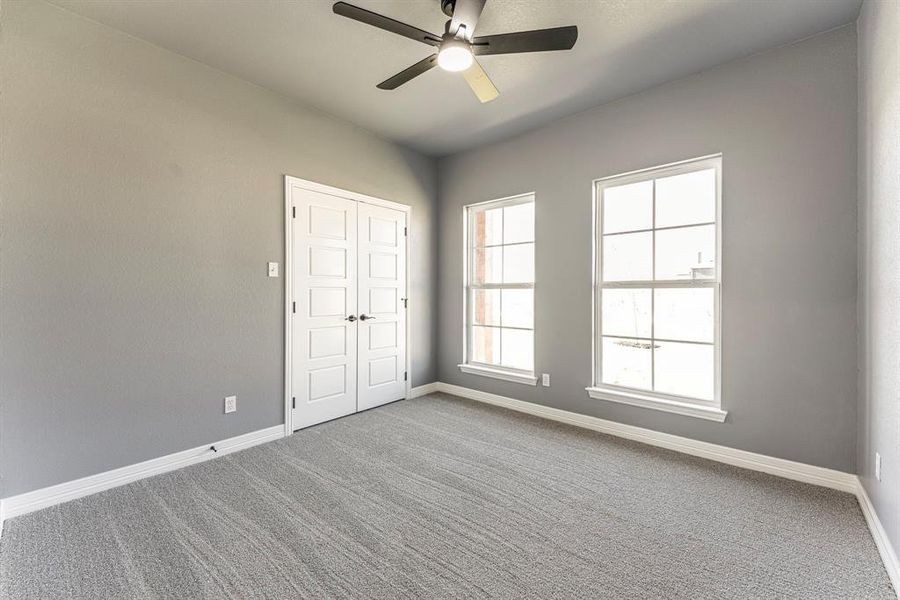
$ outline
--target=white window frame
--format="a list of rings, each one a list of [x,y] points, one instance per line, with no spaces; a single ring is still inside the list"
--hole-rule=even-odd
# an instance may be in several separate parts
[[[586,389],[591,398],[604,400],[720,422],[724,422],[728,412],[722,409],[721,385],[722,323],[722,267],[723,263],[722,240],[722,154],[716,154],[597,179],[593,183],[593,338],[592,342],[593,360],[592,385]],[[643,289],[670,288],[714,288],[714,396],[712,401],[647,390],[611,385],[602,382],[602,342],[601,327],[602,291],[606,288],[639,288]],[[678,175],[711,168],[716,171],[716,218],[715,222],[716,246],[715,279],[698,280],[655,280],[616,282],[602,282],[602,206],[603,190],[607,188]],[[655,189],[654,185],[653,223],[650,229],[636,231],[655,231]],[[662,230],[696,226],[704,223],[662,228]],[[654,315],[651,309],[651,333]],[[657,340],[664,341],[686,342],[684,340]]]
[[[475,284],[470,281],[470,274],[474,257],[473,247],[470,241],[473,237],[474,215],[485,210],[507,207],[530,202],[536,204],[534,191],[504,198],[466,205],[463,212],[463,255],[464,259],[463,288],[463,322],[464,326],[463,337],[463,356],[458,368],[464,373],[483,376],[506,381],[536,386],[537,378],[533,369],[529,371],[503,366],[470,361],[469,352],[473,321],[472,308],[469,298],[471,289],[535,289],[535,282],[512,284]],[[535,323],[532,323],[533,345],[533,353],[536,348],[537,333]],[[536,262],[537,243],[535,231],[534,249]]]

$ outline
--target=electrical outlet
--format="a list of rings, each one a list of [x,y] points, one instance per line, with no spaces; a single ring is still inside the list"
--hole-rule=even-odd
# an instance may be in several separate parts
[[[875,476],[878,481],[881,481],[882,477],[882,458],[879,452],[875,452]]]
[[[278,277],[278,266],[279,266],[277,262],[268,262],[268,277]]]
[[[236,403],[237,399],[236,396],[229,396],[224,399],[224,411],[227,415],[227,413],[231,413],[236,411]]]
[[[550,386],[550,374],[545,373],[543,374],[542,375],[542,384],[545,388]]]

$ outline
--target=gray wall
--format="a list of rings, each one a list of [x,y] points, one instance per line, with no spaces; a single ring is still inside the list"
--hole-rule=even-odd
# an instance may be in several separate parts
[[[766,454],[852,471],[856,455],[856,35],[852,26],[717,68],[551,124],[527,135],[442,160],[437,173],[433,162],[324,114],[43,2],[4,2],[0,46],[3,76],[0,205],[0,337],[0,457],[3,497],[282,423],[283,280],[265,277],[266,261],[283,261],[283,173],[412,204],[413,385],[443,381]],[[588,399],[583,389],[591,380],[590,301],[590,183],[593,178],[715,152],[725,153],[724,398],[729,422],[720,424]],[[461,374],[456,368],[462,353],[462,205],[531,190],[537,191],[537,371],[553,374],[552,388],[534,388]],[[862,425],[861,468],[869,470],[870,447],[890,445],[888,426]],[[898,414],[871,402],[891,395],[873,390],[862,403],[868,425]],[[884,380],[896,355],[885,354],[893,336],[869,337]],[[886,245],[865,264],[874,275],[896,263],[896,246]],[[869,318],[890,319],[887,301],[876,305],[866,296]],[[888,209],[887,192],[867,193],[875,212]],[[222,397],[238,394],[238,413],[222,416]],[[897,500],[871,487],[881,507]],[[861,27],[875,31],[868,4]],[[886,453],[886,469],[897,469],[900,459]],[[881,169],[880,186],[891,182]]]
[[[896,550],[900,550],[900,173],[900,41],[900,2],[866,0],[858,24],[859,46],[859,159],[860,263],[860,388],[858,473]],[[882,482],[876,481],[874,474],[874,452],[881,452],[883,464]]]
[[[802,462],[852,472],[855,467],[857,292],[856,211],[856,33],[853,25],[742,60],[561,120],[518,138],[443,159],[439,164],[439,380],[594,416]],[[591,181],[595,178],[717,152],[724,153],[723,398],[730,415],[724,424],[589,399],[584,389],[591,381]],[[523,386],[460,373],[456,366],[462,358],[462,206],[527,191],[536,191],[536,371],[552,374],[552,388]]]
[[[435,223],[435,164],[369,133],[187,59],[36,0],[4,2],[2,28],[2,139],[0,305],[3,497],[144,460],[283,422],[283,278],[266,278],[266,261],[284,261],[283,174],[290,174],[412,205],[412,385],[434,381]],[[238,413],[222,415],[223,396],[238,394]]]

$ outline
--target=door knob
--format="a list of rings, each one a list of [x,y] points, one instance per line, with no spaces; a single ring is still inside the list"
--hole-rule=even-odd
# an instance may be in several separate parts
[[[349,316],[344,319],[351,322],[353,322],[357,320],[356,316],[352,315]]]
[[[374,320],[375,318],[376,317],[365,315],[367,314],[361,314],[359,318],[363,321],[370,320]]]

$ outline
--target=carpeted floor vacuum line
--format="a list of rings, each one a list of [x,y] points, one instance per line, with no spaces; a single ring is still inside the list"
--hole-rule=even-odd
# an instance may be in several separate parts
[[[854,496],[687,456],[437,393],[322,424],[278,441],[7,521],[0,547],[0,597],[8,599],[53,598],[621,598],[640,599],[812,598],[896,599]]]

